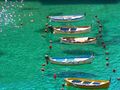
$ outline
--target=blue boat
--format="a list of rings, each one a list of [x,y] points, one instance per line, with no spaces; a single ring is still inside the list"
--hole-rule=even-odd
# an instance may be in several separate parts
[[[47,17],[51,20],[49,21],[60,22],[69,22],[78,21],[84,18],[85,15],[83,14],[79,15],[71,15],[57,16],[49,16]]]
[[[87,64],[92,62],[94,57],[93,55],[83,55],[85,56],[73,57],[62,57],[64,58],[57,57],[53,58],[51,57],[50,56],[49,61],[54,64],[67,65],[74,65],[83,64]]]

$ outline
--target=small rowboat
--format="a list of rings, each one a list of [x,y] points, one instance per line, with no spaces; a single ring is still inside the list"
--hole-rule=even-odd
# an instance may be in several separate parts
[[[88,37],[79,37],[81,38],[75,37],[62,37],[61,39],[61,43],[70,44],[91,44],[96,43],[96,38]]]
[[[90,31],[91,27],[92,26],[85,26],[71,27],[68,26],[64,27],[56,27],[52,28],[54,29],[54,32],[52,33],[56,34],[58,33],[65,34],[72,34],[85,33]]]
[[[72,57],[58,58],[51,58],[50,56],[49,61],[54,64],[65,65],[74,65],[83,64],[87,64],[92,62],[94,57],[93,55],[84,55],[86,56]]]
[[[110,81],[106,80],[93,80],[81,78],[65,78],[66,84],[68,86],[73,86],[81,88],[108,88],[110,83]]]
[[[58,16],[50,16],[46,17],[48,18],[52,21],[57,22],[69,22],[78,21],[82,19],[85,15],[83,14],[79,15],[70,15]]]

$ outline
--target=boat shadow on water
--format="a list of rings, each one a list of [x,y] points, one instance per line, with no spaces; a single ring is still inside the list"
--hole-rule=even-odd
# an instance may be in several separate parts
[[[89,78],[96,77],[96,75],[94,74],[82,72],[74,71],[68,71],[64,72],[61,72],[57,73],[57,77],[60,78],[66,78],[70,77],[83,78]],[[50,74],[51,73],[47,74],[48,77],[49,75],[49,77],[54,75],[52,73]]]
[[[77,50],[63,50],[63,52],[68,54],[75,55],[89,55],[94,53],[95,55],[97,54],[93,51],[81,50],[75,49]]]

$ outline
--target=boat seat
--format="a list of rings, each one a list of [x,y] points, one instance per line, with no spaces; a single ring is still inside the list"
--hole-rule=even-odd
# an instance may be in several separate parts
[[[95,82],[91,84],[97,85],[101,85],[100,84],[99,82]]]
[[[71,31],[76,31],[76,28],[71,28]]]
[[[74,80],[71,82],[76,83],[81,83],[83,81],[78,80]]]
[[[69,30],[69,28],[64,28],[62,26],[60,30],[65,31],[65,32]]]
[[[92,82],[86,81],[84,81],[83,84],[90,84]]]

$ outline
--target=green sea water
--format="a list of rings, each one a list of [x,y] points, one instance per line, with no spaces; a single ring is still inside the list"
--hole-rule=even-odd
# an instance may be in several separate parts
[[[111,76],[111,83],[109,89],[98,89],[101,90],[120,90],[120,81],[117,80],[118,77],[120,77],[120,54],[119,56],[120,50],[120,35],[119,31],[120,27],[119,20],[120,22],[120,1],[118,0],[95,1],[95,0],[90,1],[88,0],[83,1],[77,0],[64,0],[60,1],[56,0],[55,1],[45,0],[29,0],[21,2],[11,1],[8,0],[8,2],[0,1],[0,90],[60,90],[64,82],[64,78],[69,77],[77,77],[84,78],[109,80]],[[67,35],[56,35],[48,34],[44,33],[45,23],[49,21],[46,18],[46,16],[51,15],[59,15],[75,14],[86,13],[86,19],[79,22],[70,24],[75,25],[92,25],[92,29],[90,33],[78,35],[73,36],[93,36],[95,37],[98,33],[98,25],[94,16],[97,15],[101,22],[103,26],[102,39],[98,40],[97,44],[85,45],[67,45],[59,43],[59,38]],[[74,56],[78,56],[82,54],[89,54],[94,52],[95,56],[94,61],[90,64],[81,65],[77,66],[62,66],[50,64],[44,67],[41,65],[45,63],[44,55],[48,54],[54,57]],[[67,87],[65,86],[64,90],[97,90],[95,89],[83,89],[71,87]],[[53,46],[52,50],[49,50],[49,45],[50,45],[49,41],[51,38],[53,41],[52,46]],[[101,41],[105,42],[107,48],[103,49],[101,45]],[[56,26],[64,25],[66,24],[60,23],[49,23]],[[52,75],[57,74],[57,78],[55,81]],[[41,68],[45,68],[45,72],[41,72]],[[110,65],[107,67],[105,62],[109,62]],[[109,61],[105,61],[106,57],[109,57]],[[113,69],[117,69],[115,73],[112,72]],[[105,52],[109,52],[109,55],[105,55]]]

